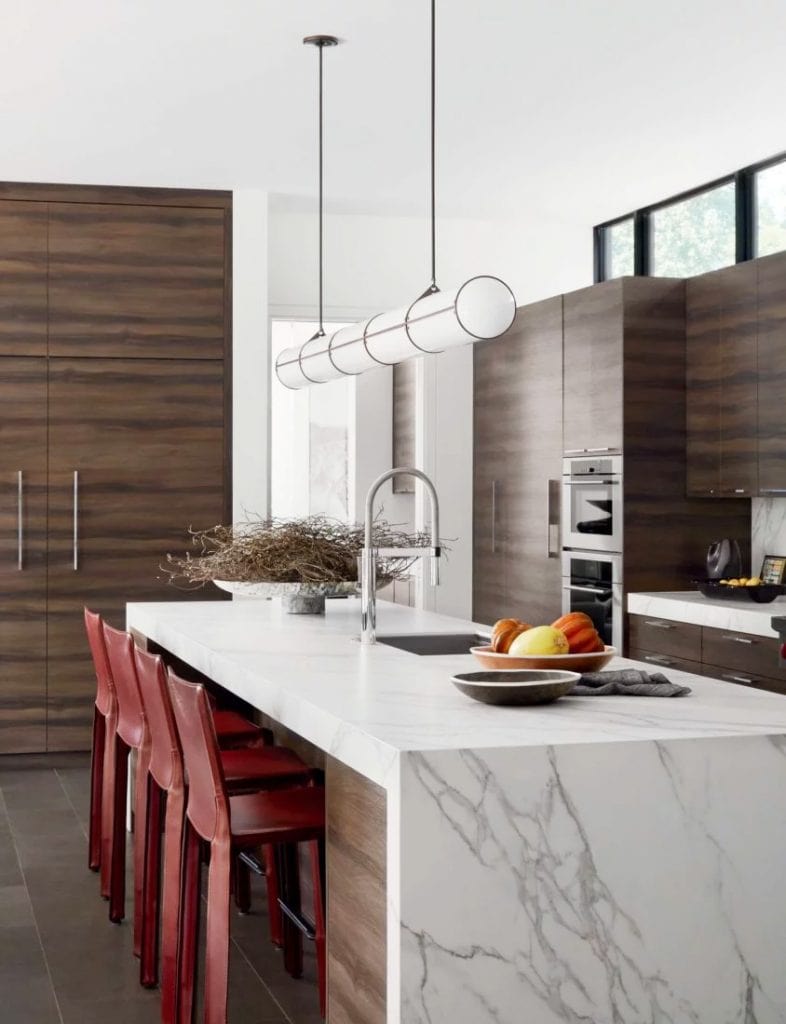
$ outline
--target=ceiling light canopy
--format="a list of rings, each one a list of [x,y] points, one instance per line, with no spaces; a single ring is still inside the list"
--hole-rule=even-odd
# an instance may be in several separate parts
[[[276,361],[276,371],[279,381],[288,388],[297,389],[333,380],[346,375],[356,375],[383,365],[393,365],[424,354],[434,354],[469,343],[498,337],[511,326],[515,317],[516,303],[512,290],[499,278],[489,275],[479,275],[448,291],[439,290],[436,280],[435,100],[436,96],[435,25],[435,0],[431,1],[431,281],[427,290],[408,306],[391,312],[377,314],[363,322],[346,327],[326,336],[323,320],[323,48],[338,43],[333,36],[309,36],[303,42],[317,46],[319,54],[319,329],[307,342],[282,351]]]

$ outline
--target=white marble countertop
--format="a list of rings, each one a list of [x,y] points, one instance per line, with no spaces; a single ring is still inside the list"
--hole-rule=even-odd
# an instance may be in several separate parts
[[[274,602],[255,600],[224,602],[137,603],[126,606],[128,624],[244,700],[377,783],[385,786],[401,752],[523,747],[786,733],[786,698],[671,670],[669,677],[692,688],[690,697],[675,699],[607,697],[564,698],[554,704],[533,708],[489,707],[470,700],[452,687],[450,675],[476,667],[471,655],[419,656],[381,644],[360,646],[358,600],[328,601],[326,616],[286,615]],[[380,601],[378,633],[468,632],[488,627]],[[633,666],[652,671],[651,666],[618,658],[609,667]]]
[[[766,637],[777,637],[777,633],[771,628],[772,617],[786,616],[786,597],[781,597],[768,604],[758,604],[746,598],[731,600],[716,600],[705,597],[697,591],[673,592],[632,593],[628,595],[628,612],[710,627],[733,630]]]

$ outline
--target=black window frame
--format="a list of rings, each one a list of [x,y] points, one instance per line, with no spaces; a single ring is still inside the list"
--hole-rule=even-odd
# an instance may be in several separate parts
[[[786,151],[648,206],[615,217],[593,227],[594,283],[600,283],[607,280],[605,230],[632,218],[634,229],[634,276],[649,276],[651,272],[651,215],[657,211],[731,183],[735,184],[735,263],[741,263],[755,258],[756,176],[759,172],[782,163],[786,163]]]

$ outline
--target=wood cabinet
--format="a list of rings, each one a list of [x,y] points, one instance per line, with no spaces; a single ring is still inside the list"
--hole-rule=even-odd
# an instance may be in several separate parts
[[[473,617],[486,624],[506,615],[527,616],[533,621],[550,622],[561,613],[561,580],[559,523],[559,487],[562,452],[562,301],[560,297],[518,309],[515,323],[503,339],[474,346],[474,516]]]
[[[0,752],[88,749],[95,683],[84,633],[83,606],[88,605],[122,628],[126,601],[181,599],[186,595],[168,584],[159,567],[168,551],[184,551],[189,527],[207,528],[231,516],[230,482],[229,301],[229,199],[217,195],[177,193],[170,208],[166,192],[135,194],[111,188],[102,204],[100,190],[21,187],[22,197],[8,197],[9,186],[0,186],[0,264],[8,267],[12,284],[0,281]],[[190,596],[219,598],[219,592],[211,588]]]
[[[89,699],[93,689],[88,652],[82,638],[82,610],[87,603],[115,624],[123,626],[125,602],[173,597],[160,567],[168,551],[183,551],[188,528],[206,529],[225,518],[223,391],[223,363],[213,361],[183,360],[56,359],[49,360],[49,525],[48,540],[49,596],[47,637],[50,678],[48,693],[49,748],[82,750],[91,721]],[[174,590],[178,600],[190,596]]]
[[[19,201],[0,202],[0,356],[47,356],[47,246],[48,212],[46,203]]]
[[[763,495],[786,495],[786,363],[786,252],[756,260],[758,275],[758,477],[759,493]]]
[[[627,656],[665,669],[673,668],[735,683],[786,694],[786,678],[780,673],[779,664],[780,639],[758,636],[737,631],[720,629],[632,613],[629,617],[630,650]]]
[[[686,281],[687,479],[688,494],[700,496],[749,497],[758,490],[757,447],[757,267],[749,262]]]
[[[0,752],[22,752],[45,749],[46,735],[47,666],[46,657],[47,563],[46,554],[47,514],[47,424],[46,407],[47,379],[45,358],[0,357]]]
[[[619,279],[564,296],[564,329],[563,342],[564,376],[563,435],[565,452],[587,450],[621,450],[623,442],[623,406],[621,401],[623,372],[623,280]]]

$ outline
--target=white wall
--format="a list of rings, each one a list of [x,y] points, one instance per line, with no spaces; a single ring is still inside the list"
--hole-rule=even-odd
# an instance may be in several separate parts
[[[238,189],[233,192],[233,451],[233,521],[240,522],[249,514],[268,514],[268,421],[269,367],[268,272],[268,197],[264,191],[253,189]]]
[[[435,480],[441,504],[441,531],[451,550],[441,566],[441,586],[434,591],[424,584],[418,587],[419,602],[447,614],[471,617],[472,597],[472,351],[470,347],[423,360],[418,377],[418,462]],[[527,222],[439,218],[437,278],[446,288],[478,273],[494,274],[509,282],[520,305],[592,283],[592,224],[570,224],[534,214]],[[423,218],[332,213],[325,219],[325,314],[335,319],[357,319],[408,303],[427,286],[429,279],[428,221]],[[269,299],[271,316],[313,315],[317,290],[317,214],[282,208],[272,198],[269,220]],[[381,369],[359,377],[356,410],[358,446],[355,503],[358,519],[362,518],[365,489],[376,475],[392,466],[390,370]],[[392,495],[389,485],[381,493],[387,520],[424,526],[428,519],[420,498]]]

